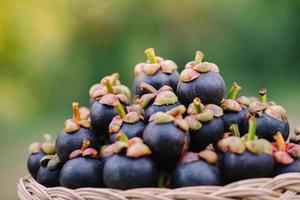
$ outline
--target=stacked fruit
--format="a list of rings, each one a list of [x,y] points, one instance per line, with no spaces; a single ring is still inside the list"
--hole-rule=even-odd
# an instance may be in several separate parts
[[[173,61],[164,59],[155,55],[153,48],[145,50],[147,61],[136,65],[135,70],[134,92],[136,96],[130,105],[131,91],[120,82],[118,73],[104,77],[101,81],[90,88],[90,109],[81,106],[76,102],[72,102],[73,117],[65,121],[63,130],[57,137],[54,143],[46,133],[43,143],[32,143],[29,148],[28,169],[33,178],[46,187],[62,186],[73,189],[83,187],[105,187],[119,189],[127,189],[145,187],[169,187],[173,188],[202,185],[221,185],[235,181],[250,178],[269,177],[288,172],[300,172],[300,150],[299,139],[300,127],[297,127],[290,143],[285,143],[289,136],[289,125],[285,109],[281,106],[272,101],[267,101],[267,89],[260,89],[258,98],[242,96],[237,97],[242,87],[234,83],[227,98],[224,98],[225,92],[225,83],[216,64],[202,61],[205,54],[197,50],[195,60],[187,63],[184,70],[179,74],[177,70],[177,66]]]

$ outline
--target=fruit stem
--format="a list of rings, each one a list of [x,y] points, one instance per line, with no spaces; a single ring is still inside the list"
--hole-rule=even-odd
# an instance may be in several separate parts
[[[262,88],[259,92],[260,97],[260,101],[263,103],[267,103],[268,102],[267,97],[267,89],[266,88]]]
[[[72,103],[73,111],[73,119],[75,122],[79,122],[80,120],[79,107],[79,103],[78,102],[74,102]]]
[[[112,79],[111,81],[111,85],[116,85],[116,83],[120,76],[119,73],[115,73],[111,75]]]
[[[228,99],[236,99],[237,96],[239,92],[242,88],[235,82],[234,82],[230,90],[230,92],[228,96]]]
[[[193,101],[193,105],[194,103],[196,113],[198,114],[202,112],[201,101],[199,98],[195,98]]]
[[[115,108],[115,109],[121,118],[124,118],[126,116],[126,112],[123,108],[120,102],[119,102],[114,106]]]
[[[154,48],[149,48],[145,50],[145,53],[147,57],[150,62],[150,63],[154,64],[158,62],[157,61],[155,57],[155,52]]]
[[[277,146],[280,151],[282,151],[286,152],[286,147],[284,139],[281,133],[279,132],[277,132],[274,136],[274,138],[276,142]]]
[[[232,124],[229,129],[233,136],[240,137],[240,134],[239,129],[237,124]]]
[[[49,143],[52,142],[52,138],[51,135],[46,133],[46,134],[43,135],[43,138],[45,143]]]
[[[204,57],[204,53],[200,51],[196,51],[195,60],[195,64],[198,65],[196,64],[201,64]]]
[[[152,86],[144,82],[143,81],[140,85],[140,89],[143,90],[145,90],[150,93],[156,94],[157,92],[157,90]]]
[[[114,90],[112,86],[112,85],[108,79],[105,79],[103,82],[104,85],[106,86],[108,93],[113,94],[114,94]]]
[[[90,145],[90,141],[88,139],[84,139],[83,142],[81,149],[82,151],[86,150],[89,146]]]
[[[247,137],[248,141],[253,141],[255,139],[256,131],[256,121],[255,117],[251,116],[249,120],[249,124],[248,139]]]

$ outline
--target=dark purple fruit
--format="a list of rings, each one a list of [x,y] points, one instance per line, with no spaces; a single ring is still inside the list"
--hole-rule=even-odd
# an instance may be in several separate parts
[[[108,133],[108,128],[110,123],[114,117],[118,115],[118,113],[115,109],[115,106],[122,106],[124,110],[125,108],[124,104],[125,105],[129,103],[129,99],[126,95],[122,94],[116,94],[116,92],[109,81],[109,80],[105,79],[103,82],[106,86],[108,93],[107,92],[101,96],[98,97],[96,101],[92,104],[90,117],[92,126],[96,134],[101,136],[109,134]]]
[[[141,96],[146,92],[140,89],[141,82],[142,83],[146,83],[158,90],[160,88],[166,85],[171,87],[175,92],[178,84],[178,79],[179,75],[177,71],[177,64],[170,60],[164,60],[160,57],[155,56],[154,50],[155,49],[151,48],[145,50],[145,53],[148,58],[147,62],[145,63],[140,63],[136,65],[135,70],[134,91],[136,95]]]
[[[104,181],[106,186],[110,188],[120,189],[124,190],[129,189],[145,187],[156,187],[158,183],[158,168],[155,162],[150,158],[151,153],[150,149],[146,146],[140,138],[136,137],[129,140],[124,133],[120,132],[117,137],[118,137],[118,141],[110,145],[110,150],[114,150],[113,151],[118,154],[113,154],[105,163],[104,167],[103,174]],[[109,147],[105,150],[109,151]]]
[[[44,137],[44,141],[42,144],[37,142],[32,143],[29,147],[29,152],[30,154],[27,161],[27,167],[29,172],[34,179],[36,179],[40,166],[40,162],[42,158],[46,155],[51,155],[55,153],[55,147],[53,142],[52,144],[51,136],[47,134],[45,134]]]
[[[203,52],[197,51],[195,61],[192,61],[186,64],[185,69],[181,73],[179,77],[179,83],[177,89],[177,94],[179,98],[180,102],[187,106],[193,101],[193,99],[197,97],[200,98],[203,104],[212,104],[219,105],[224,96],[225,92],[225,85],[224,81],[222,77],[219,73],[219,68],[215,64],[206,62],[202,63],[202,60],[204,56]]]
[[[104,187],[103,178],[103,164],[101,160],[97,159],[98,153],[94,148],[88,148],[89,144],[89,140],[84,140],[81,150],[77,150],[73,152],[70,156],[70,160],[65,163],[61,171],[60,176],[60,185],[67,188],[74,189],[84,187]]]
[[[45,156],[41,161],[41,166],[38,172],[37,178],[37,182],[46,187],[55,187],[60,186],[59,181],[60,172],[62,168],[62,163],[58,160],[57,156]]]
[[[140,87],[143,91],[147,91],[147,93],[145,94],[138,100],[141,106],[144,110],[144,116],[146,121],[148,121],[151,116],[152,115],[157,112],[166,112],[180,105],[180,101],[179,103],[176,95],[173,91],[171,87],[167,86],[164,86],[158,90],[155,89],[155,88],[148,84],[143,82],[144,83],[141,83]]]
[[[152,152],[153,156],[160,166],[165,169],[169,169],[173,168],[175,163],[176,163],[180,157],[181,153],[186,150],[189,142],[188,127],[187,123],[182,119],[178,118],[174,118],[174,117],[167,113],[158,112],[151,116],[150,122],[144,130],[143,135],[143,141],[148,145]],[[183,107],[185,112],[184,106],[180,106],[182,109]]]
[[[300,145],[292,143],[285,143],[285,142],[281,133],[279,132],[275,134],[274,138],[276,142],[276,143],[273,144],[273,152],[275,163],[276,163],[274,168],[273,175],[275,176],[280,174],[296,172],[300,173]]]
[[[110,139],[110,143],[113,143],[117,141],[116,134],[121,131],[126,134],[126,136],[130,139],[136,137],[137,137],[141,138],[142,136],[143,131],[146,125],[146,124],[142,115],[134,111],[132,111],[126,114],[126,112],[121,108],[123,107],[119,107],[117,110],[119,114],[118,116],[114,117],[109,127]]]
[[[223,178],[220,170],[217,165],[217,157],[216,153],[210,150],[206,150],[199,153],[200,154],[189,152],[184,155],[188,157],[178,165],[172,175],[171,182],[171,187],[174,188],[184,187],[197,186],[221,185]]]
[[[275,141],[274,140],[274,136],[277,132],[281,132],[284,139],[287,140],[289,133],[290,128],[287,116],[285,109],[281,106],[277,105],[273,102],[267,102],[266,91],[265,89],[260,90],[261,102],[254,102],[249,105],[249,114],[246,115],[244,121],[244,129],[248,129],[248,123],[250,115],[250,114],[255,116],[257,121],[257,127],[256,134],[259,138],[263,138],[268,140],[271,142]]]
[[[195,98],[192,104],[189,105],[188,113],[189,115],[184,119],[188,122],[190,129],[189,133],[190,139],[190,150],[194,152],[198,152],[203,150],[210,144],[216,144],[223,137],[224,131],[224,126],[222,118],[223,112],[221,108],[215,105],[211,104],[204,106],[201,102],[199,98]]]
[[[244,130],[243,126],[244,124],[244,119],[248,111],[248,107],[250,103],[250,101],[247,97],[243,96],[237,98],[237,96],[241,88],[236,82],[234,82],[231,89],[227,99],[223,99],[221,102],[221,106],[224,112],[223,118],[224,124],[224,128],[225,132],[229,132],[230,130],[230,126],[234,124],[238,125],[239,130]]]
[[[100,142],[98,137],[92,132],[88,114],[79,113],[78,104],[79,103],[74,102],[73,105],[73,110],[74,114],[73,119],[70,119],[65,122],[64,129],[58,136],[56,140],[56,146],[55,144],[57,154],[59,158],[62,162],[66,162],[69,158],[70,154],[75,150],[80,148],[84,140],[84,139],[88,139],[92,148],[98,148]]]
[[[220,151],[224,152],[221,165],[225,180],[228,182],[231,182],[250,178],[254,178],[267,177],[271,175],[273,168],[274,163],[272,156],[272,146],[267,140],[263,139],[255,140],[255,130],[256,126],[254,117],[251,117],[250,121],[249,132],[246,137],[242,139],[235,136],[231,136],[223,139],[219,141],[218,146]]]

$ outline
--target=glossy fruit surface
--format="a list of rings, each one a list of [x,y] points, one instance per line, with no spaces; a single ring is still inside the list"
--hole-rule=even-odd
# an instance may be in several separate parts
[[[32,155],[29,155],[27,162],[27,167],[29,172],[34,179],[38,178],[37,177],[38,172],[40,167],[40,161],[45,155],[46,154],[42,151],[39,151],[41,152],[30,154]]]

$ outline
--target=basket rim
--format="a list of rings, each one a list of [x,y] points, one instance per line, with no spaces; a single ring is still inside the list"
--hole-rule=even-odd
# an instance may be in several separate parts
[[[273,178],[263,178],[247,179],[231,183],[224,186],[195,186],[172,189],[168,188],[138,188],[126,190],[122,190],[107,188],[87,188],[89,187],[74,189],[70,189],[63,187],[59,187],[47,188],[38,183],[29,175],[22,177],[17,184],[18,188],[18,195],[21,200],[38,199],[48,199],[52,200],[61,199],[68,199],[83,200],[90,199],[94,200],[103,199],[116,199],[120,200],[147,199],[167,200],[182,199],[201,199],[224,200],[234,199],[238,198],[255,199],[300,199],[300,173],[288,173],[279,175]]]

